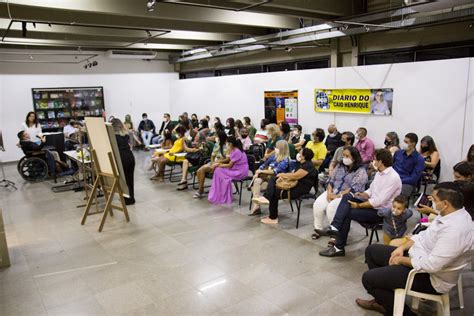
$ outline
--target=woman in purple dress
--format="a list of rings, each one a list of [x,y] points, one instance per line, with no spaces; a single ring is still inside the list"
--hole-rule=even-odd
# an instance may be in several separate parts
[[[239,180],[247,176],[249,171],[247,157],[242,148],[242,143],[232,135],[227,138],[227,144],[230,154],[229,161],[224,163],[215,163],[211,166],[214,170],[211,187],[208,198],[209,201],[214,204],[228,204],[232,203],[232,180]]]

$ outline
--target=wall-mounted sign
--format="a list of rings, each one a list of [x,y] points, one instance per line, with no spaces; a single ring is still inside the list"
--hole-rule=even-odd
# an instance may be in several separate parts
[[[385,115],[392,115],[393,93],[393,89],[388,89],[315,89],[314,98],[314,107],[316,112],[332,112],[351,113],[362,114]]]
[[[265,109],[265,118],[269,119],[271,123],[279,124],[281,122],[285,121],[292,126],[298,124],[298,90],[292,91],[267,91],[264,93]]]

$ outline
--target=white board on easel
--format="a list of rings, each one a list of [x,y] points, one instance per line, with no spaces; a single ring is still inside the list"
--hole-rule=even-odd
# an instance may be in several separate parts
[[[108,153],[111,152],[114,159],[115,166],[119,174],[120,185],[127,198],[129,194],[128,187],[125,180],[123,168],[117,143],[113,128],[110,124],[106,124],[103,118],[97,117],[86,117],[85,122],[91,149],[94,149],[97,155],[97,162],[93,163],[98,163],[102,172],[106,173],[113,174],[113,171],[111,163],[109,159]]]

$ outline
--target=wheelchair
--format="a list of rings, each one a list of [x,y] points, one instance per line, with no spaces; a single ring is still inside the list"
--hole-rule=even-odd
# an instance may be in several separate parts
[[[21,158],[17,165],[17,169],[21,177],[25,180],[29,182],[40,182],[46,180],[50,174],[56,179],[55,169],[51,173],[50,170],[51,169],[48,165],[47,158],[47,153],[44,151],[39,151],[37,152],[31,152],[25,153],[25,156]]]

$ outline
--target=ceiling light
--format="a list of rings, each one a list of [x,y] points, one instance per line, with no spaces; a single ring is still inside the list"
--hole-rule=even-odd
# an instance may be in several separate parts
[[[146,30],[146,33],[148,37],[151,37],[152,35],[150,31],[148,30]]]
[[[29,56],[30,60],[33,60],[34,59],[32,55],[30,53]]]
[[[150,12],[154,11],[156,3],[156,0],[148,0],[147,5],[147,10]]]
[[[364,27],[366,32],[369,32],[370,30],[369,26],[365,25]]]

